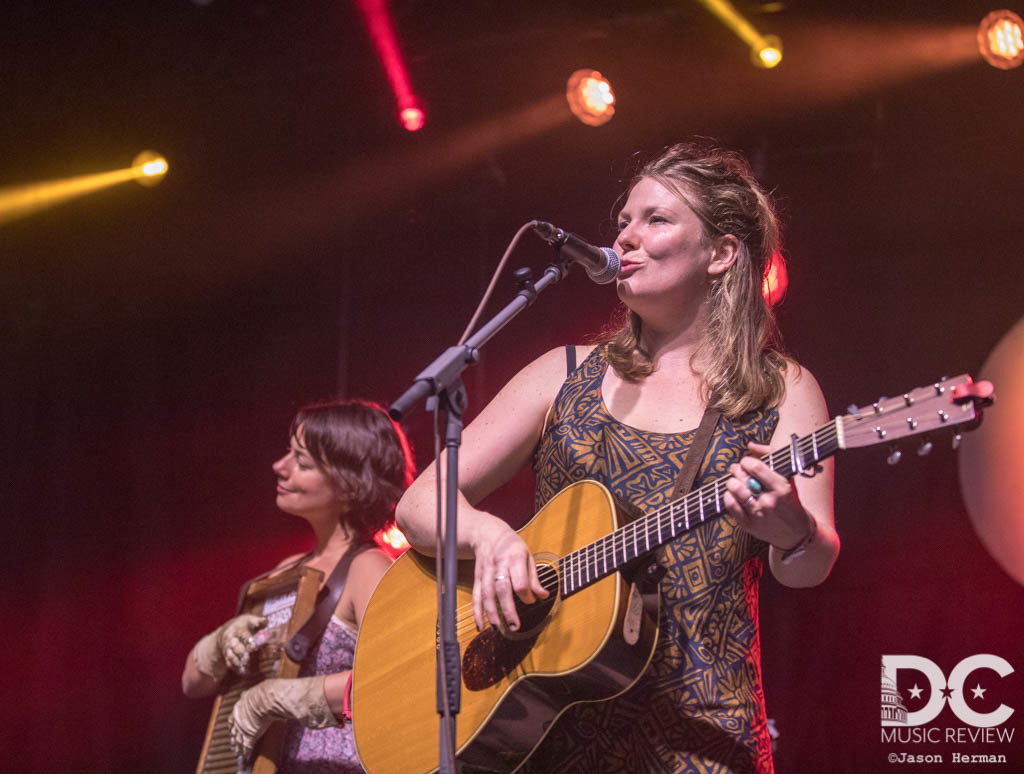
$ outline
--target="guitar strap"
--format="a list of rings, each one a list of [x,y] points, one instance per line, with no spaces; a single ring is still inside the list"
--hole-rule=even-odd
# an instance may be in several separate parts
[[[674,500],[690,491],[701,463],[719,422],[721,416],[720,412],[707,408],[703,415],[690,446],[672,492],[669,499]]]
[[[301,663],[307,655],[311,646],[321,637],[339,601],[346,583],[349,566],[355,557],[372,547],[371,543],[352,546],[339,560],[320,592],[318,601],[314,611],[303,625],[289,640],[285,647],[286,654],[296,663]]]

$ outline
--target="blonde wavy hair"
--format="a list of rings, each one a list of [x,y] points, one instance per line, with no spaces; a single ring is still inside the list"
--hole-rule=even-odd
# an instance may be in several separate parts
[[[644,165],[631,181],[626,194],[642,179],[651,178],[683,198],[704,226],[703,239],[709,246],[716,237],[732,234],[741,244],[734,264],[722,274],[712,277],[709,292],[709,318],[703,341],[692,362],[701,363],[702,397],[709,407],[732,419],[755,409],[775,406],[781,401],[785,387],[784,379],[788,361],[781,351],[781,342],[774,315],[762,293],[762,284],[770,262],[780,249],[780,227],[772,202],[755,179],[745,158],[709,142],[690,142],[673,145],[654,160]],[[626,381],[639,381],[653,372],[657,366],[641,344],[641,318],[628,310],[605,337],[609,363]]]

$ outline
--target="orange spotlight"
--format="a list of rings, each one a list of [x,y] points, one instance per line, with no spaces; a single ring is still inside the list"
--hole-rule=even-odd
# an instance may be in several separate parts
[[[574,72],[568,81],[566,96],[571,112],[583,123],[592,126],[599,126],[609,121],[614,114],[615,97],[610,84],[597,70],[582,69]]]
[[[788,274],[784,257],[780,252],[774,252],[765,270],[762,286],[762,294],[769,305],[773,306],[780,302],[784,296],[788,287]]]
[[[979,25],[977,37],[979,51],[984,59],[993,66],[1000,69],[1010,69],[1020,66],[1024,60],[1024,41],[1022,37],[1024,22],[1020,16],[1010,10],[997,10],[986,15]]]

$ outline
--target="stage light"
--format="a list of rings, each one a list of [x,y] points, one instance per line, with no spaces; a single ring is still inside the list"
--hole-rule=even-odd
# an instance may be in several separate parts
[[[774,306],[782,300],[788,288],[788,274],[784,257],[778,252],[774,252],[765,270],[762,286],[762,294],[769,305]]]
[[[407,131],[417,131],[425,124],[425,115],[412,88],[404,60],[401,53],[392,15],[388,7],[387,0],[357,0],[356,4],[362,14],[376,51],[389,80],[397,102],[399,121]]]
[[[592,126],[602,125],[611,119],[615,111],[614,107],[615,97],[610,83],[597,70],[582,69],[574,72],[568,81],[566,96],[571,112],[583,123]]]
[[[403,532],[396,526],[392,526],[387,530],[380,531],[377,535],[377,541],[393,558],[411,548]]]
[[[136,180],[146,186],[154,186],[162,180],[168,168],[167,160],[152,151],[144,151],[137,155],[129,167],[98,173],[9,187],[0,188],[0,225],[26,216],[41,210],[53,207],[66,201],[131,180]]]
[[[781,62],[782,56],[782,47],[781,40],[775,35],[762,35],[747,19],[742,16],[728,0],[699,0],[702,4],[726,26],[750,47],[751,58],[755,65],[765,68],[773,68]]]
[[[752,48],[752,56],[756,65],[769,69],[773,68],[781,62],[782,56],[782,44],[780,39],[776,36],[772,35],[762,37],[758,46]]]
[[[146,150],[136,155],[132,162],[132,168],[137,174],[136,180],[142,185],[149,187],[157,185],[166,176],[169,166],[165,158],[152,151]]]
[[[425,122],[424,112],[418,107],[408,107],[401,110],[399,117],[404,128],[408,131],[413,132],[417,131],[423,127]]]
[[[997,10],[986,15],[979,25],[977,36],[978,48],[983,58],[994,67],[1001,69],[1010,69],[1020,66],[1024,60],[1024,41],[1022,37],[1024,22],[1020,16],[1008,10]]]

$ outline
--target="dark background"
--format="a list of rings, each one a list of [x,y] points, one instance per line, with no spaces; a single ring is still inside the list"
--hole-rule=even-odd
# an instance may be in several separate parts
[[[611,209],[636,160],[690,135],[711,136],[746,153],[783,209],[791,285],[779,314],[789,350],[818,376],[833,412],[964,371],[974,372],[1022,313],[1022,70],[998,71],[973,54],[973,28],[992,7],[978,2],[839,3],[810,0],[740,6],[757,26],[784,38],[786,58],[773,72],[752,68],[745,47],[695,2],[395,2],[391,5],[414,87],[427,106],[427,127],[410,135],[395,120],[394,99],[355,5],[338,1],[17,2],[7,3],[0,38],[0,187],[124,167],[144,147],[166,154],[172,170],[157,188],[124,184],[0,226],[2,601],[7,647],[1,722],[6,771],[175,772],[194,769],[210,705],[180,696],[179,672],[192,643],[230,615],[239,583],[308,543],[302,524],[274,510],[271,462],[284,449],[290,417],[301,403],[341,394],[388,401],[461,332],[501,252],[522,222],[541,217],[608,245]],[[821,588],[795,591],[764,581],[762,639],[768,711],[780,730],[779,772],[888,772],[888,752],[1004,752],[1013,771],[1024,765],[1021,676],[988,680],[990,704],[1015,706],[1013,745],[893,746],[879,740],[879,671],[882,654],[921,654],[948,672],[967,655],[992,652],[1023,668],[1018,623],[1024,592],[989,557],[972,530],[958,491],[955,455],[944,440],[924,459],[907,444],[903,464],[888,467],[883,449],[849,452],[838,459],[837,518],[844,549],[832,576]],[[467,379],[473,414],[515,370],[549,348],[580,339],[601,327],[615,308],[614,292],[574,273],[495,339]],[[563,94],[567,75],[581,66],[601,69],[616,88],[618,113],[605,127],[587,128],[567,115],[536,125],[516,117]],[[494,504],[516,522],[530,513],[530,482],[523,477]],[[430,419],[420,411],[407,422],[421,468],[431,458]],[[544,267],[548,251],[529,236],[512,264]],[[935,725],[962,727],[947,707]],[[497,300],[509,299],[513,283],[504,279]]]

